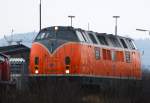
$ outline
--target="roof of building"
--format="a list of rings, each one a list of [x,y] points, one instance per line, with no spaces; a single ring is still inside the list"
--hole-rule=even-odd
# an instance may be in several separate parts
[[[13,45],[0,47],[0,52],[4,54],[13,53],[14,52],[15,53],[19,52],[30,51],[30,48],[22,44],[18,44],[20,45]]]

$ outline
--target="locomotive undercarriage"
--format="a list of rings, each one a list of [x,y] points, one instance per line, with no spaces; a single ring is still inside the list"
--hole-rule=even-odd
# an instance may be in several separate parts
[[[135,93],[141,92],[141,85],[142,81],[140,80],[127,79],[111,78],[102,78],[79,76],[29,76],[28,86],[31,91],[34,89],[37,90],[37,88],[41,89],[52,88],[58,87],[57,88],[69,89],[65,87],[69,87],[68,86],[73,89],[75,89],[74,88],[82,90],[86,89],[86,92],[88,88],[88,91],[102,92],[110,91],[114,91],[123,93],[128,94],[129,92],[133,93],[137,94]]]

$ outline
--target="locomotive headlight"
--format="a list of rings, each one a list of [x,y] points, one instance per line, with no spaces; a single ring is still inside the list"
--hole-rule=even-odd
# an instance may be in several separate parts
[[[57,25],[54,29],[55,29],[56,32],[58,29]]]
[[[69,74],[71,72],[68,70],[66,70],[66,74]]]
[[[38,69],[40,68],[36,65],[35,68],[35,74],[38,74],[39,73]]]
[[[38,74],[40,72],[37,70],[35,70],[35,74]]]

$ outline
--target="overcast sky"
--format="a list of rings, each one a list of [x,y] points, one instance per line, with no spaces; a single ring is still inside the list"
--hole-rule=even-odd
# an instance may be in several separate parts
[[[42,28],[44,27],[58,25],[70,25],[70,22],[67,16],[72,15],[76,16],[76,17],[73,21],[73,26],[79,28],[87,29],[88,27],[88,21],[90,24],[90,30],[96,31],[99,32],[114,33],[114,27],[115,23],[113,18],[111,17],[114,15],[119,15],[120,17],[118,20],[118,34],[124,36],[128,36],[134,38],[150,38],[147,32],[141,32],[134,30],[137,28],[147,29],[150,30],[150,0],[42,0]],[[12,27],[14,29],[14,33],[18,33],[31,32],[35,30],[38,31],[39,27],[39,0],[0,0],[0,38],[2,38],[4,34],[6,35],[10,35]]]

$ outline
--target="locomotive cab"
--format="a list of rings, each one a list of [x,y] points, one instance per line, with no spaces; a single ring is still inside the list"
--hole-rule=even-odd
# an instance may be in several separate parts
[[[78,56],[79,49],[76,43],[79,43],[80,40],[79,39],[77,33],[76,35],[76,30],[71,27],[50,27],[41,30],[35,39],[33,44],[32,47],[30,57],[30,70],[31,74],[68,74],[77,72],[77,70],[71,70],[71,68],[76,68],[79,63],[79,59],[76,59],[75,56]],[[74,52],[75,51],[77,52]],[[75,59],[72,59],[73,58]]]

